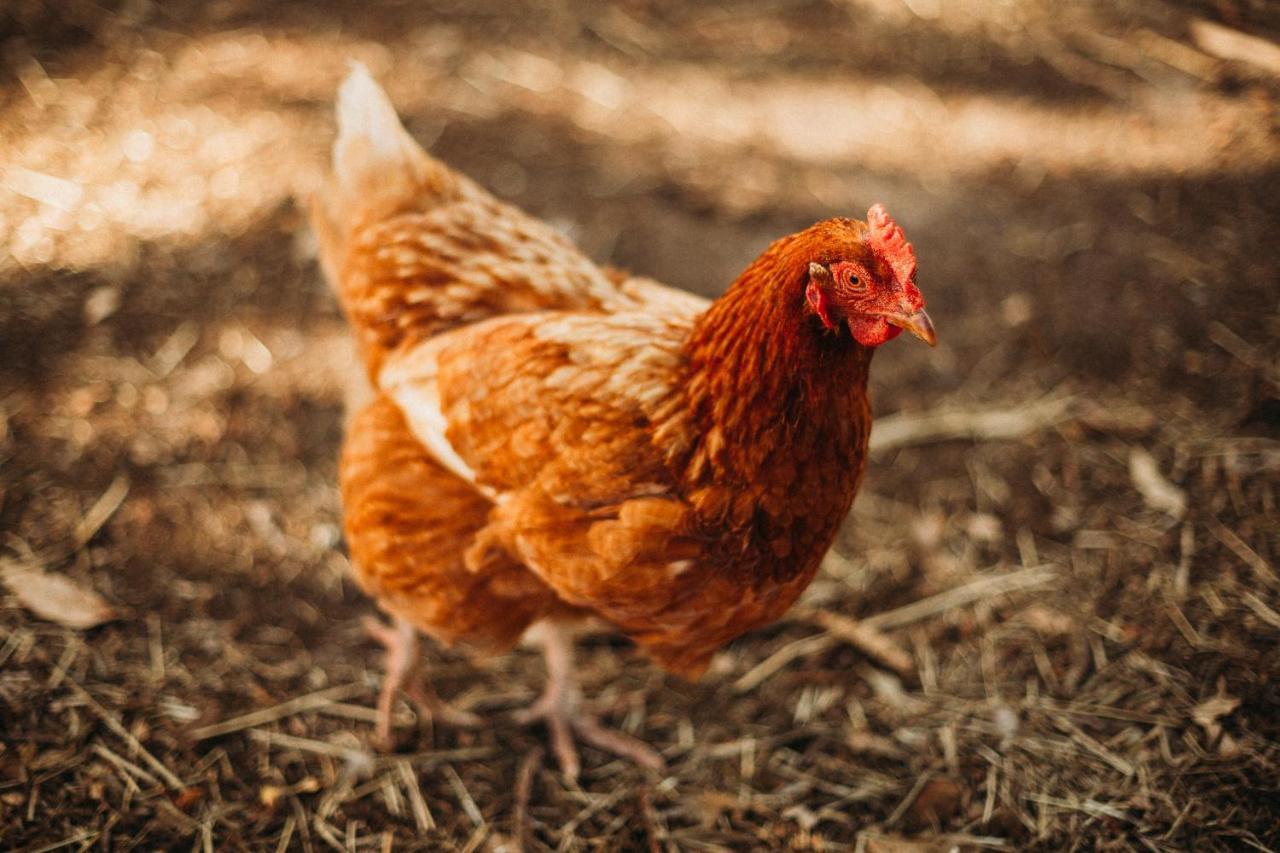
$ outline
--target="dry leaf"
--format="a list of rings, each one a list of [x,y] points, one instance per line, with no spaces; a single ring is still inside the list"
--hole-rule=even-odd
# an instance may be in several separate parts
[[[1134,448],[1131,452],[1129,462],[1130,476],[1134,486],[1151,508],[1165,512],[1175,518],[1182,518],[1186,511],[1186,497],[1184,491],[1171,483],[1160,472],[1156,462],[1149,452],[1140,448]]]
[[[39,617],[74,629],[88,629],[117,618],[117,612],[95,592],[83,588],[64,576],[47,573],[33,567],[10,561],[0,563],[0,575],[21,604]]]

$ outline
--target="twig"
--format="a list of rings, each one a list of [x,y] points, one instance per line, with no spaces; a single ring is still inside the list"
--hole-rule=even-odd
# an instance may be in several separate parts
[[[120,721],[117,716],[104,707],[84,688],[68,675],[65,681],[82,700],[92,713],[99,717],[107,727],[123,740],[144,759],[147,763],[172,790],[180,790],[185,787],[181,779],[146,749],[141,743]]]
[[[451,764],[446,764],[444,768],[450,783],[459,799],[465,812],[476,827],[481,828],[486,827],[486,822],[480,810],[463,782]]]
[[[1222,59],[1245,62],[1280,77],[1280,48],[1266,39],[1244,33],[1207,20],[1193,20],[1189,27],[1190,35],[1200,49]]]
[[[1056,578],[1057,570],[1051,563],[1029,567],[999,575],[981,577],[962,586],[933,595],[897,609],[874,615],[863,620],[863,624],[882,630],[891,630],[984,599],[1043,585]]]
[[[514,834],[515,849],[519,851],[524,850],[527,831],[528,807],[532,792],[534,778],[543,758],[544,750],[540,747],[534,747],[523,759],[518,770],[515,793]]]
[[[194,730],[190,734],[197,741],[211,738],[258,726],[299,713],[315,709],[357,695],[366,689],[363,684],[353,683],[329,688],[289,700],[272,707],[253,712]]]
[[[89,830],[78,835],[67,838],[42,847],[31,849],[26,853],[46,853],[82,842],[87,841],[96,840],[100,835],[99,830]]]
[[[1045,584],[1056,576],[1056,570],[1049,565],[1031,567],[992,577],[983,577],[957,588],[939,593],[906,606],[861,620],[860,625],[873,630],[891,630],[983,599],[1026,589]],[[778,650],[738,679],[732,686],[737,693],[751,691],[793,660],[828,650],[839,641],[830,632],[794,641]]]
[[[1241,595],[1241,600],[1262,620],[1275,628],[1280,628],[1280,614],[1268,605],[1252,592],[1244,591]]]
[[[1123,775],[1130,778],[1136,771],[1133,764],[1117,755],[1086,733],[1076,725],[1064,717],[1059,717],[1054,722],[1067,732],[1071,737]]]
[[[927,771],[918,776],[910,790],[885,821],[885,826],[890,827],[897,823],[911,806],[932,777],[931,773]]]
[[[128,784],[136,790],[140,790],[134,780],[135,776],[146,783],[159,786],[161,782],[155,776],[135,764],[120,756],[102,744],[94,744],[93,751],[115,766],[126,780]]]
[[[86,545],[119,508],[122,504],[129,491],[130,485],[127,477],[122,474],[116,476],[107,488],[84,515],[75,530],[73,551],[77,551]]]
[[[741,693],[753,690],[793,660],[813,654],[819,654],[835,646],[838,640],[828,632],[807,637],[788,643],[766,658],[734,682],[733,688],[735,692]]]
[[[872,454],[901,447],[962,439],[985,441],[1017,439],[1069,419],[1073,401],[1072,397],[1052,397],[1022,406],[1004,409],[957,410],[934,410],[918,414],[897,414],[878,419],[871,434],[869,446]]]
[[[1213,321],[1209,328],[1209,336],[1212,341],[1246,366],[1255,370],[1275,386],[1280,389],[1280,375],[1265,356],[1260,354],[1255,346],[1246,341],[1225,325],[1218,321]]]
[[[1087,799],[1081,802],[1075,802],[1058,798],[1043,794],[1030,793],[1025,795],[1026,799],[1044,805],[1067,810],[1079,811],[1094,817],[1105,817],[1128,822],[1132,822],[1131,818],[1122,810],[1110,805]]]
[[[914,664],[911,655],[878,630],[862,621],[829,610],[801,608],[792,612],[795,617],[822,627],[831,635],[851,645],[905,677],[914,672]]]
[[[1272,585],[1277,585],[1280,580],[1265,560],[1233,531],[1216,519],[1211,518],[1207,521],[1209,528],[1219,540],[1237,555],[1244,562],[1252,568],[1259,578]]]
[[[292,815],[288,815],[286,819],[279,841],[276,847],[276,853],[286,853],[296,826],[296,818]]]
[[[410,803],[410,808],[413,814],[418,830],[423,833],[431,832],[436,826],[434,819],[422,794],[417,777],[409,761],[401,760],[396,763],[397,771]]]
[[[561,827],[561,840],[558,846],[558,850],[568,849],[578,828],[593,815],[603,810],[611,808],[631,793],[631,789],[624,785],[619,787],[609,794],[593,800]]]
[[[340,746],[326,742],[258,729],[251,729],[248,734],[251,739],[270,745],[286,748],[292,748],[345,760],[364,758],[368,754],[359,749]]]

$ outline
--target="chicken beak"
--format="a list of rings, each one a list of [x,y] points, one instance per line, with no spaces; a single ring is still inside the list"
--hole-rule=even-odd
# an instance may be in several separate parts
[[[923,309],[911,314],[893,315],[884,317],[886,321],[914,335],[932,347],[936,346],[937,340],[935,329],[928,314]]]

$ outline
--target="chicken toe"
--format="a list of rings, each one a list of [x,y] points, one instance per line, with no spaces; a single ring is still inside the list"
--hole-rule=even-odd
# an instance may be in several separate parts
[[[603,726],[595,715],[583,706],[582,694],[576,683],[572,654],[572,642],[567,632],[551,623],[546,623],[544,647],[548,673],[548,684],[542,696],[531,706],[516,713],[515,720],[523,726],[543,721],[548,728],[552,749],[565,776],[574,781],[582,769],[576,743],[578,739],[600,749],[614,754],[647,769],[660,770],[665,764],[659,753],[641,740]]]
[[[458,727],[477,727],[483,723],[483,719],[472,713],[455,708],[442,700],[425,681],[419,669],[417,630],[407,621],[397,618],[394,625],[389,626],[372,617],[365,621],[366,631],[386,649],[386,675],[378,698],[375,736],[378,743],[385,748],[391,748],[393,742],[391,728],[392,709],[397,693],[403,693],[419,712],[435,722]]]

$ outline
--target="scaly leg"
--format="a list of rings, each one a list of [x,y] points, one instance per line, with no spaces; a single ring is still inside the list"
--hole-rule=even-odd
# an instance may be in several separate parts
[[[417,632],[411,623],[397,617],[392,627],[373,617],[364,620],[366,629],[386,650],[386,673],[377,703],[376,737],[381,744],[390,749],[392,708],[398,692],[403,692],[420,712],[435,721],[459,727],[474,727],[482,724],[483,719],[474,714],[454,708],[442,700],[425,682],[419,670],[420,662],[418,653]]]
[[[532,706],[516,713],[516,721],[524,725],[543,720],[548,727],[553,750],[566,777],[576,779],[580,773],[581,764],[575,743],[575,735],[591,745],[629,760],[645,768],[657,770],[665,765],[659,753],[638,739],[602,726],[596,717],[582,707],[582,695],[574,674],[572,638],[564,628],[552,622],[544,623],[545,631],[543,647],[548,673],[548,682],[543,694]]]

